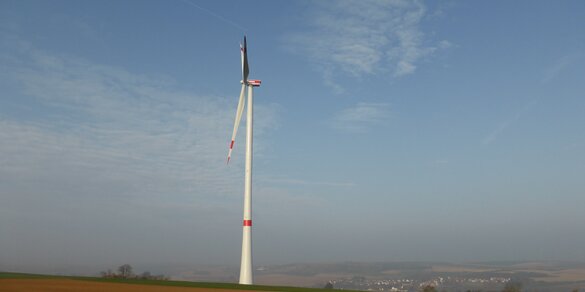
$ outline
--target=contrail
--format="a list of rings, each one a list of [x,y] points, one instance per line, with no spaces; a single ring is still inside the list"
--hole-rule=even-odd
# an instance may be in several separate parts
[[[493,131],[482,140],[482,144],[485,145],[489,144],[495,140],[498,136],[512,124],[518,121],[524,114],[526,112],[539,100],[543,97],[541,96],[537,96],[528,101],[525,105],[518,110],[514,115],[503,122]]]
[[[183,2],[199,9],[218,19],[235,27],[245,32],[248,30],[246,28],[212,11],[196,4],[188,0],[180,0]]]

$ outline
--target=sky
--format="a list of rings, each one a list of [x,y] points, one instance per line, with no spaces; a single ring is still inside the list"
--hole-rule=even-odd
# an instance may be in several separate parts
[[[240,129],[230,165],[226,160],[240,88],[241,71],[239,43],[247,34],[251,78],[263,80],[254,93],[253,253],[255,265],[349,261],[585,261],[585,1],[212,1],[194,0],[62,1],[1,0],[0,9],[0,270],[39,272],[71,271],[75,267],[113,268],[123,264],[240,265],[245,132]]]

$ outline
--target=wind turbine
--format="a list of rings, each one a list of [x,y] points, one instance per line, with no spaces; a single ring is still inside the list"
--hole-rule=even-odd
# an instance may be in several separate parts
[[[246,38],[244,35],[244,42],[240,45],[242,65],[242,85],[235,119],[233,132],[228,154],[227,163],[229,163],[237,132],[242,116],[245,105],[245,94],[247,88],[247,97],[246,132],[246,149],[245,172],[244,210],[243,219],[243,230],[242,249],[241,264],[239,284],[253,284],[252,255],[252,242],[251,238],[252,218],[251,198],[252,192],[252,163],[253,129],[253,88],[260,86],[262,80],[248,80],[249,70],[247,55],[247,49]]]

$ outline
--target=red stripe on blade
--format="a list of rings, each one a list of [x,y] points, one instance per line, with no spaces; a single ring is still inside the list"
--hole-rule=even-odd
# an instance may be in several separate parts
[[[252,220],[243,220],[243,226],[252,226]]]
[[[232,149],[235,141],[233,140],[232,140],[230,145],[230,149]]]

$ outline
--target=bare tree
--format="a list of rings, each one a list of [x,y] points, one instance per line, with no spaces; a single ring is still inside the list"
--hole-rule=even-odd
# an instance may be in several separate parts
[[[132,267],[128,264],[124,264],[118,268],[119,275],[120,277],[125,279],[130,278],[133,274]]]
[[[140,278],[145,280],[152,279],[153,279],[153,277],[150,272],[146,271],[142,273],[140,277]]]
[[[106,270],[108,271],[102,271],[100,272],[101,276],[101,277],[106,278],[112,278],[116,276],[111,269]]]

